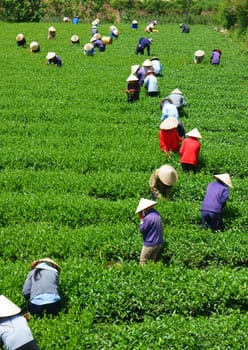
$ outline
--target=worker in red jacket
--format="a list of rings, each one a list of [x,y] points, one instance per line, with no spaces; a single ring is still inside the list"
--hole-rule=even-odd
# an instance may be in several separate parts
[[[187,136],[183,141],[179,152],[180,154],[180,159],[183,171],[193,171],[195,174],[197,170],[198,158],[201,146],[200,142],[198,141],[203,138],[196,127],[192,130],[185,134]]]
[[[172,117],[167,117],[160,125],[159,139],[160,141],[160,149],[165,152],[166,156],[170,158],[170,151],[174,152],[172,153],[177,153],[179,150],[182,139],[179,135],[177,128],[178,126],[178,121],[176,118]]]

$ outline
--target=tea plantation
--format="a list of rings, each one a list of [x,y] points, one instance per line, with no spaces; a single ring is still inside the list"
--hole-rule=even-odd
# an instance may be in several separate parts
[[[248,303],[247,292],[248,278],[247,269],[248,219],[247,190],[248,186],[247,105],[248,82],[247,55],[236,42],[207,26],[192,25],[190,34],[181,34],[178,24],[157,25],[159,32],[152,34],[151,56],[159,56],[163,65],[163,77],[158,78],[162,97],[148,98],[143,88],[138,103],[128,104],[125,91],[131,65],[143,63],[147,56],[135,56],[134,51],[139,38],[143,36],[145,23],[136,30],[131,29],[129,24],[118,25],[120,37],[92,58],[83,54],[82,47],[91,38],[90,25],[65,23],[15,24],[0,23],[1,104],[0,115],[0,235],[1,242],[0,261],[1,274],[0,291],[27,312],[27,304],[22,295],[22,287],[32,261],[44,257],[51,257],[61,266],[60,291],[63,301],[63,310],[57,318],[30,319],[29,325],[41,350],[80,349],[158,350],[163,349],[247,349]],[[168,159],[160,150],[158,136],[161,113],[159,107],[159,101],[175,88],[182,90],[186,98],[188,116],[181,119],[187,131],[197,127],[203,137],[200,158],[200,171],[196,174],[186,174],[182,172],[178,154]],[[152,170],[167,162],[177,168],[179,179],[173,190],[173,200],[160,199],[156,207],[161,212],[164,228],[165,246],[158,262],[141,267],[138,263],[142,240],[139,230],[139,218],[134,213],[141,197],[150,198],[148,183]],[[225,231],[216,233],[203,230],[200,225],[200,210],[206,187],[216,173],[230,173],[233,184],[224,214]],[[62,58],[63,68],[45,64],[47,51],[54,51]],[[215,47],[222,50],[221,64],[216,67],[209,64],[210,53]],[[205,63],[197,65],[193,64],[193,54],[199,48],[206,52]],[[24,33],[29,48],[18,48],[15,40],[17,33]],[[47,29],[52,24],[57,30],[56,40],[47,40]],[[41,53],[30,53],[29,44],[35,40],[41,44]],[[74,33],[81,37],[81,45],[72,45],[70,39]],[[109,24],[102,24],[99,31],[103,35],[109,35]],[[110,266],[117,259],[122,262]]]

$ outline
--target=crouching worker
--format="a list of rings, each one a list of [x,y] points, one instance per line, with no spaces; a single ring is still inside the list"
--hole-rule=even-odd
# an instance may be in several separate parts
[[[16,36],[16,40],[17,46],[21,47],[26,48],[26,40],[23,34],[19,34]]]
[[[56,54],[55,52],[49,52],[46,57],[47,61],[46,62],[47,65],[53,64],[57,66],[57,67],[61,67],[62,66],[62,62],[61,58],[57,55]]]
[[[160,167],[153,172],[150,178],[149,183],[150,190],[153,198],[155,200],[158,198],[162,198],[163,196],[167,199],[170,200],[171,198],[171,194],[173,186],[177,181],[178,179],[178,175],[174,167],[170,166],[172,165],[165,164]]]
[[[228,187],[233,188],[231,180],[230,175],[226,173],[224,174],[218,174],[213,176],[217,181],[209,183],[207,187],[201,209],[201,213],[202,217],[201,219],[202,223],[202,227],[205,229],[210,229],[213,231],[215,231],[223,229],[223,225],[222,220],[223,210],[229,197],[229,191]]]
[[[29,310],[31,314],[37,316],[42,317],[44,313],[52,315],[57,315],[61,309],[61,299],[58,291],[59,285],[59,278],[60,268],[55,261],[48,258],[44,258],[32,262],[30,266],[31,270],[28,274],[26,279],[24,285],[22,292],[24,296],[29,302]]]
[[[39,350],[39,349],[35,341],[26,319],[24,316],[20,315],[21,309],[6,297],[4,295],[0,295],[0,345],[2,344],[6,349],[11,350]]]
[[[159,253],[163,245],[163,232],[162,221],[160,213],[153,208],[158,202],[142,198],[141,199],[135,213],[138,213],[140,218],[140,231],[143,237],[144,244],[143,245],[140,256],[140,264],[143,265],[149,260],[156,261]]]
[[[128,97],[128,101],[129,103],[133,103],[135,101],[139,100],[140,88],[139,79],[133,74],[132,74],[127,78],[128,86],[127,84],[127,88],[125,91]]]

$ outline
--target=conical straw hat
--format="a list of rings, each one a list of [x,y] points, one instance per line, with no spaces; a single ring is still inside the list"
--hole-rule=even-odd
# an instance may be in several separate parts
[[[39,47],[39,46],[38,42],[34,41],[30,43],[30,47],[31,51],[36,51]]]
[[[30,266],[31,271],[33,269],[39,264],[45,262],[43,263],[47,263],[57,270],[59,273],[60,271],[60,267],[56,262],[49,258],[43,258],[32,262]]]
[[[137,208],[135,212],[136,213],[138,213],[144,210],[157,204],[157,202],[155,201],[142,198],[141,198]]]
[[[228,173],[223,173],[225,174],[220,174],[214,175],[215,178],[219,180],[225,184],[229,187],[233,188],[232,182],[230,177]]]
[[[131,68],[131,74],[132,74],[136,73],[139,67],[138,63],[137,65],[132,65]]]
[[[175,89],[170,93],[173,94],[182,94],[180,95],[184,94],[177,88]]]
[[[145,67],[149,67],[152,66],[152,61],[148,59],[144,61],[142,65]]]
[[[198,57],[203,57],[205,54],[206,53],[202,50],[198,50],[195,52],[195,56]]]
[[[19,314],[21,311],[21,309],[6,297],[4,295],[0,295],[0,318],[7,317]]]
[[[126,81],[128,82],[133,81],[138,81],[139,79],[133,74],[129,75],[129,76]]]
[[[178,175],[174,167],[171,166],[167,164],[162,166],[158,169],[158,176],[162,183],[163,183],[168,186],[172,186],[173,185],[177,182],[178,178]]]
[[[202,139],[202,137],[197,128],[195,128],[193,129],[187,133],[186,132],[186,136],[193,137],[198,139]]]
[[[18,34],[16,37],[16,41],[19,42],[23,40],[24,38],[23,34]]]
[[[160,129],[163,130],[170,130],[176,128],[178,125],[178,120],[174,117],[169,117],[165,119],[160,125]]]
[[[49,60],[55,57],[56,55],[56,53],[54,52],[48,52],[47,56],[46,57],[47,60]]]
[[[73,42],[78,42],[80,39],[78,35],[72,35],[71,40]]]
[[[51,26],[50,28],[49,26],[49,31],[54,32],[56,31],[55,27]]]
[[[90,43],[88,43],[84,45],[84,49],[86,52],[90,51],[95,47]]]

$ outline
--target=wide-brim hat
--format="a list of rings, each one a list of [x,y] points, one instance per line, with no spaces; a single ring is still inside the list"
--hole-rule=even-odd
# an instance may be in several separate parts
[[[91,51],[94,47],[91,43],[86,43],[88,44],[85,44],[83,49],[85,50],[83,51],[89,52],[87,51]]]
[[[22,34],[18,34],[16,37],[16,41],[19,42],[23,40],[24,39],[24,35]]]
[[[165,119],[160,125],[160,129],[163,130],[170,130],[176,128],[177,128],[178,124],[178,120],[174,117],[169,117]]]
[[[113,32],[113,33],[115,36],[119,36],[119,32],[118,29],[114,29]]]
[[[232,182],[230,177],[228,173],[223,173],[225,174],[220,174],[214,175],[214,179],[215,178],[219,180],[228,186],[228,187],[233,188]]]
[[[112,25],[110,27],[110,31],[118,30],[116,26]]]
[[[155,56],[151,58],[151,61],[155,60],[159,60],[159,58]]]
[[[43,259],[39,259],[34,261],[30,264],[30,269],[33,270],[38,264],[42,263],[46,263],[53,267],[54,268],[55,268],[59,273],[61,269],[59,265],[53,260],[49,258],[41,258]]]
[[[139,80],[138,77],[133,74],[129,75],[129,76],[126,81],[128,82],[133,81],[138,81]]]
[[[21,311],[21,309],[6,297],[4,295],[0,295],[0,318],[8,317],[16,315],[20,313]]]
[[[203,57],[205,54],[206,53],[202,50],[198,50],[195,52],[195,56],[198,57]]]
[[[56,55],[56,53],[54,52],[48,52],[47,56],[46,57],[47,60],[53,59]]]
[[[139,22],[137,20],[133,20],[132,22],[133,24],[137,24]]]
[[[145,67],[151,67],[152,65],[152,61],[148,59],[147,59],[143,62],[142,66]]]
[[[157,202],[155,201],[142,198],[141,198],[137,208],[135,212],[136,213],[138,213],[144,210],[157,204]]]
[[[30,47],[31,51],[36,51],[39,47],[39,43],[35,41],[30,43]]]
[[[182,94],[180,95],[184,94],[177,88],[175,89],[172,91],[171,90],[171,94]]]
[[[157,173],[159,178],[161,181],[163,183],[168,186],[172,186],[173,185],[177,182],[178,178],[178,175],[174,167],[171,166],[166,164],[167,165],[164,165],[159,168]]]
[[[150,38],[148,39],[151,44],[153,41],[153,40],[154,39]]]
[[[132,74],[136,73],[140,66],[138,65],[132,65],[131,68],[131,74]]]
[[[93,39],[97,40],[101,39],[101,34],[99,33],[95,33],[92,38],[95,38]]]
[[[202,139],[202,137],[200,133],[197,128],[195,128],[193,129],[187,133],[186,132],[186,136],[193,137],[198,139]]]
[[[56,31],[55,27],[51,26],[51,28],[50,26],[48,30],[52,32],[55,32]]]
[[[80,39],[78,35],[72,35],[71,40],[73,42],[78,42]]]

